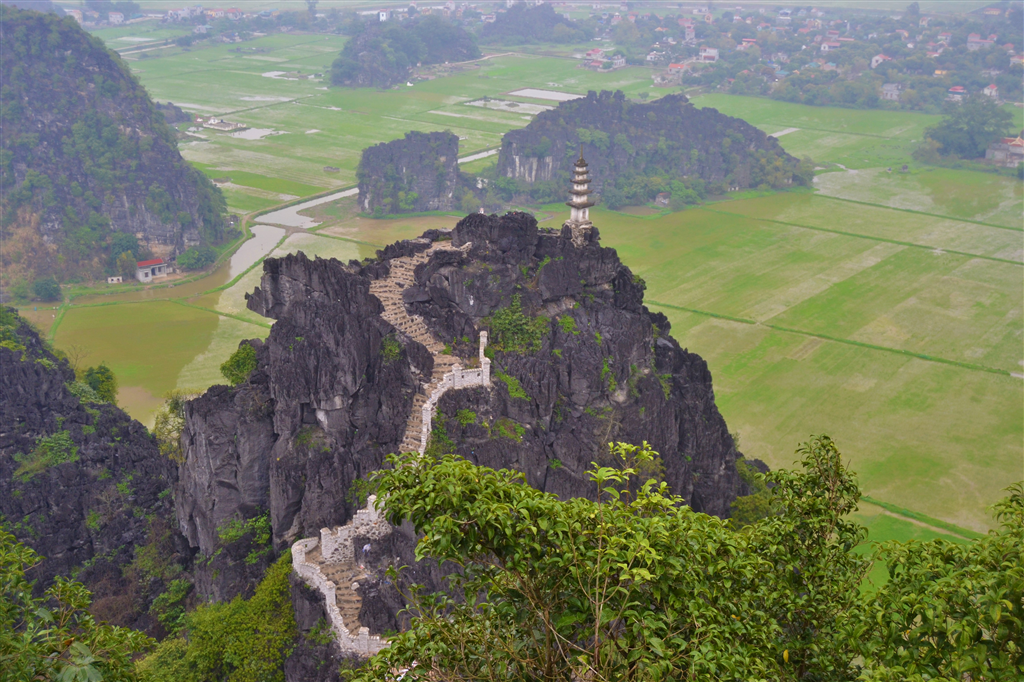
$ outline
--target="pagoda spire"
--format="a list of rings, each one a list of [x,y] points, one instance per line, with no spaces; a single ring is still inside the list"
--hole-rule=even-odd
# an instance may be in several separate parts
[[[588,199],[591,192],[589,188],[590,178],[588,174],[588,165],[583,156],[581,143],[579,157],[574,166],[572,182],[572,188],[569,192],[570,200],[565,204],[570,207],[570,217],[566,224],[575,227],[593,227],[589,218],[589,208],[596,204]]]

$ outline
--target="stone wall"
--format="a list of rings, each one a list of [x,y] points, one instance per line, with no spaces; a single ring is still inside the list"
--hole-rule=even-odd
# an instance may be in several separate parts
[[[454,365],[451,372],[445,374],[440,384],[433,390],[422,408],[421,422],[422,426],[421,441],[419,451],[421,455],[425,452],[432,428],[432,419],[436,413],[437,403],[448,390],[490,385],[490,359],[485,356],[485,350],[487,345],[488,335],[486,331],[479,331],[479,356],[480,368],[467,370],[462,368],[459,364]]]
[[[344,623],[340,612],[337,606],[336,595],[337,586],[325,577],[317,565],[306,560],[306,554],[315,548],[319,542],[317,538],[308,538],[295,542],[291,547],[293,570],[309,585],[320,592],[324,596],[326,609],[335,639],[342,652],[364,655],[373,655],[387,646],[387,642],[378,636],[370,635],[368,627],[360,627],[356,634],[352,635]]]
[[[373,539],[379,539],[391,533],[392,528],[375,507],[376,496],[370,495],[366,507],[358,511],[350,523],[333,529],[323,527],[320,532],[321,553],[325,562],[332,563],[350,562],[355,560],[355,549],[353,543],[354,537],[367,537]]]

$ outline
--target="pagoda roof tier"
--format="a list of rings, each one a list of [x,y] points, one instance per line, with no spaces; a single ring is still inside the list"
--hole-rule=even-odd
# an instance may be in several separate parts
[[[565,205],[575,208],[587,208],[595,206],[595,202],[588,201],[580,202],[570,201],[565,203]]]
[[[568,191],[570,194],[580,196],[585,196],[589,194],[593,193],[593,190],[586,189],[580,190],[572,189]]]

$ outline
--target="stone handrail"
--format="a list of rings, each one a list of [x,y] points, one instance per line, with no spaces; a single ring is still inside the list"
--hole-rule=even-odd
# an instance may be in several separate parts
[[[317,546],[320,541],[316,538],[308,538],[295,542],[291,548],[293,570],[311,587],[319,591],[324,597],[327,614],[336,641],[343,652],[364,655],[372,655],[389,645],[380,636],[370,635],[368,627],[359,627],[357,634],[353,636],[345,625],[336,601],[336,584],[325,577],[317,565],[306,560],[306,554]]]
[[[432,420],[436,412],[436,407],[439,400],[448,390],[490,385],[490,370],[491,360],[484,355],[488,339],[488,331],[479,331],[479,369],[463,369],[460,364],[455,364],[450,372],[444,374],[441,382],[431,393],[426,402],[421,409],[421,439],[419,453],[424,455],[432,428]]]

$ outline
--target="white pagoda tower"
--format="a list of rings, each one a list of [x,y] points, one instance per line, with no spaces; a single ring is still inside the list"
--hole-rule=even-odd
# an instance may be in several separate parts
[[[588,195],[592,192],[588,188],[590,180],[588,173],[588,165],[583,157],[581,144],[580,155],[575,164],[573,178],[573,186],[570,192],[570,201],[565,203],[571,208],[569,220],[565,223],[575,228],[591,228],[592,224],[588,215],[590,207],[595,206],[594,202],[588,200]]]

